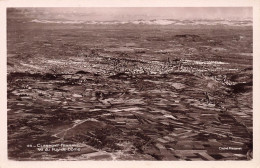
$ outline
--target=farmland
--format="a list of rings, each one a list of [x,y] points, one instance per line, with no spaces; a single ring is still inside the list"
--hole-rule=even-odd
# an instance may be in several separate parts
[[[31,22],[23,18],[9,17],[7,24],[7,55],[8,107],[7,111],[8,121],[8,154],[10,159],[19,160],[167,160],[250,160],[252,153],[252,84],[253,79],[252,26],[238,26],[206,25],[198,26],[172,25],[118,24],[120,25],[39,23]],[[44,151],[38,150],[41,145],[53,145],[59,148]],[[62,151],[61,144],[70,146],[75,145],[73,150]]]

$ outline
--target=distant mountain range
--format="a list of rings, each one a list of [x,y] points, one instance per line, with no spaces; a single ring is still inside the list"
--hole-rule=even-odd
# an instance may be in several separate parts
[[[97,24],[106,25],[114,25],[127,24],[146,25],[217,25],[236,26],[252,26],[252,20],[183,20],[163,19],[143,20],[123,21],[92,21],[72,20],[47,20],[41,19],[43,20],[38,19],[34,19],[29,22],[41,23],[45,23],[62,24],[94,24],[99,25]]]

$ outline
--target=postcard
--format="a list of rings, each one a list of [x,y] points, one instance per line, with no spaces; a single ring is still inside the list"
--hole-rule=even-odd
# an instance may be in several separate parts
[[[257,109],[259,109],[257,98],[259,91],[259,47],[259,1],[183,1],[77,1],[51,1],[45,3],[41,1],[10,1],[1,1],[2,22],[5,26],[2,32],[1,55],[2,98],[1,139],[1,167],[81,167],[113,167],[137,167],[208,166],[246,166],[255,167],[259,166],[259,135],[257,131],[259,127]]]

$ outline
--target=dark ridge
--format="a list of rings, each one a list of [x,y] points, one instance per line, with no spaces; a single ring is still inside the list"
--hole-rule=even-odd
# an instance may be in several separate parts
[[[42,75],[38,73],[34,74],[27,73],[21,72],[11,72],[13,73],[9,73],[8,76],[7,74],[8,78],[25,77],[26,76],[30,77],[41,78],[42,76]]]
[[[251,67],[249,67],[242,70],[243,71],[250,71],[254,69]]]
[[[197,35],[187,34],[184,34],[180,35],[175,35],[173,38],[183,39],[187,41],[197,41],[201,40],[201,37]]]
[[[96,74],[95,72],[94,76],[100,76],[100,74]]]
[[[76,74],[90,74],[92,73],[88,72],[80,70],[81,71],[77,71]]]
[[[14,64],[9,62],[7,62],[7,65],[12,66],[14,66]]]
[[[201,36],[188,34],[183,34],[181,35],[176,35],[173,37],[182,38],[186,38],[190,37],[193,38],[197,38]]]
[[[43,76],[44,79],[52,80],[57,79],[58,76],[56,74],[52,74],[48,73],[44,75]]]
[[[239,83],[230,87],[233,89],[233,93],[242,93],[248,91],[250,91],[252,86],[253,86],[253,82],[252,81],[245,83]]]
[[[158,155],[153,153],[154,154],[150,154],[151,156],[157,160],[162,160],[162,157]]]
[[[63,92],[68,92],[68,91],[63,89],[57,88],[52,89],[55,90]]]
[[[178,62],[181,60],[177,58],[176,58],[171,61]]]
[[[127,74],[123,72],[119,72],[121,73],[118,73],[109,77],[109,78],[116,79],[126,79],[130,77],[132,77]]]
[[[224,157],[222,155],[218,154],[211,154],[211,156],[217,160],[223,159]]]
[[[12,73],[11,73],[7,75],[8,80],[9,79],[23,77],[29,77],[37,79],[37,78],[44,79],[53,80],[58,78],[62,75],[65,75],[63,74],[57,74],[45,73],[47,74],[33,73],[34,74],[30,73],[16,72]]]

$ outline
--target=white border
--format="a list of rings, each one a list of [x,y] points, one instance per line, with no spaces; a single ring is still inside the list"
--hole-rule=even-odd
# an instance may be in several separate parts
[[[90,168],[103,167],[109,168],[120,167],[128,168],[137,167],[149,167],[153,168],[164,167],[180,167],[184,168],[189,167],[221,167],[226,166],[230,168],[245,167],[260,167],[260,143],[259,130],[260,126],[259,121],[259,113],[260,108],[258,96],[260,89],[260,64],[259,66],[260,60],[260,43],[259,39],[260,35],[260,0],[191,0],[84,0],[55,0],[10,0],[3,1],[0,0],[0,21],[1,25],[0,34],[0,60],[1,58],[0,65],[1,69],[0,76],[1,81],[0,90],[1,113],[0,122],[0,168],[13,167],[39,168],[46,167],[74,167],[81,168],[86,167]],[[253,43],[253,54],[254,52],[253,65],[254,80],[253,87],[253,96],[254,100],[253,105],[254,111],[253,115],[254,119],[253,122],[253,139],[254,143],[253,150],[253,160],[249,161],[172,161],[12,161],[7,159],[7,91],[7,84],[6,73],[7,75],[6,54],[7,53],[6,46],[6,7],[253,7],[253,16],[254,20],[253,22],[254,26],[253,31],[254,36]]]

